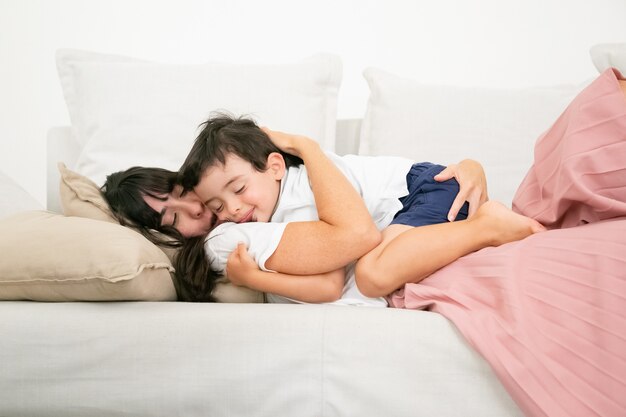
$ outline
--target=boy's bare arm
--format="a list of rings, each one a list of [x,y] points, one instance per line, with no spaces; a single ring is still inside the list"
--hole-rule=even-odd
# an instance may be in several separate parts
[[[359,258],[377,246],[381,240],[381,235],[376,226],[360,195],[342,173],[324,153],[317,142],[307,138],[264,129],[275,144],[285,151],[301,157],[306,165],[320,221],[292,222],[287,225],[277,249],[265,264],[267,268],[289,274],[315,274],[336,270]]]
[[[239,244],[237,248],[229,257],[226,269],[226,274],[233,284],[247,287],[262,292],[266,292],[309,303],[320,303],[336,301],[341,297],[345,279],[345,269],[341,268],[331,272],[313,275],[292,275],[262,271],[247,252],[244,244]]]

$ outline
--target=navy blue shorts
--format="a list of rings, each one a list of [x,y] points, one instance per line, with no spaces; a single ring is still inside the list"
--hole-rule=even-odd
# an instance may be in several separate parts
[[[446,167],[426,162],[414,164],[407,175],[407,185],[409,194],[399,199],[403,207],[395,216],[390,224],[403,224],[417,227],[432,224],[448,222],[447,216],[453,202],[459,191],[459,183],[453,178],[444,182],[438,182],[433,178]],[[456,220],[466,219],[468,214],[468,203],[465,202],[458,214]]]

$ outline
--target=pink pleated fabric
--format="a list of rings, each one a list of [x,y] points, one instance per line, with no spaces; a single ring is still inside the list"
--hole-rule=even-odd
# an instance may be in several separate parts
[[[619,216],[626,212],[626,157],[626,100],[619,86],[618,78],[622,78],[618,70],[608,69],[577,96],[549,130],[535,144],[534,163],[517,191],[513,201],[513,210],[535,219],[549,228],[569,227]]]
[[[497,248],[487,248],[464,257],[438,271],[418,284],[409,284],[389,297],[390,305],[397,308],[426,309],[440,313],[453,322],[471,345],[487,360],[507,390],[526,415],[558,417],[585,416],[626,416],[626,204],[626,99],[620,91],[617,71],[607,70],[578,96],[550,130],[537,143],[534,164],[517,194],[515,203],[518,211],[539,219],[553,229]]]
[[[426,309],[440,313],[452,321],[468,341],[489,363],[507,390],[526,415],[555,417],[626,416],[626,220],[610,220],[573,228],[547,231],[497,248],[487,248],[462,258],[437,272],[418,284],[408,284],[389,298],[393,307],[411,309]]]

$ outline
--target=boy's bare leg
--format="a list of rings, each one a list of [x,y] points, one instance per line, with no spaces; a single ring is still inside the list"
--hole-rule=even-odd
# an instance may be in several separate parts
[[[356,281],[359,289],[365,296],[376,297],[387,295],[408,282],[418,282],[442,267],[465,255],[488,246],[496,246],[523,238],[531,234],[545,230],[537,221],[515,213],[498,202],[493,201],[483,204],[474,217],[468,220],[418,227],[399,225],[390,225],[383,233],[383,241],[380,245],[360,259],[356,266]]]

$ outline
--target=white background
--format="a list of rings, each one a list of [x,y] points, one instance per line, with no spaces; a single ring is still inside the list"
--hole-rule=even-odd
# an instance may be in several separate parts
[[[501,86],[524,86],[584,81],[597,73],[588,56],[588,49],[596,43],[626,42],[626,0],[432,0],[424,1],[312,0],[306,1],[256,0],[188,0],[166,1],[130,0],[0,0],[0,170],[12,177],[45,205],[46,130],[50,127],[70,124],[57,77],[54,55],[57,48],[78,48],[173,63],[200,63],[210,61],[239,62],[291,62],[321,51],[335,53],[342,58],[344,67],[339,106],[339,118],[360,118],[364,114],[368,90],[361,71],[370,65],[399,75],[429,83]]]

